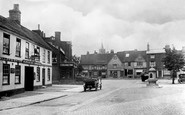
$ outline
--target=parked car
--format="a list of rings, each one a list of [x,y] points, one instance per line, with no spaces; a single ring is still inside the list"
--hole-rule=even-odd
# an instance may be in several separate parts
[[[88,78],[84,80],[84,93],[88,88],[90,90],[94,88],[97,92],[98,87],[101,91],[102,87],[102,79],[100,78]]]
[[[185,74],[179,74],[178,82],[180,83],[185,82]]]

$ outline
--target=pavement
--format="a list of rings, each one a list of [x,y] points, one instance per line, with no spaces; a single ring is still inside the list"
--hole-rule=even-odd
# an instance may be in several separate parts
[[[52,100],[58,98],[64,97],[70,95],[74,93],[82,92],[83,90],[83,86],[81,85],[54,85],[47,87],[43,87],[43,88],[32,91],[27,91],[23,93],[14,95],[9,97],[3,97],[0,101],[0,111],[16,108],[22,107],[39,103],[46,101]]]

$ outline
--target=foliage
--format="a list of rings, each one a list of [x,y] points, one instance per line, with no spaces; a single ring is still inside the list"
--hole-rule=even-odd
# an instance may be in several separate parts
[[[165,51],[166,51],[166,55],[164,59],[163,60],[165,67],[166,68],[170,71],[172,71],[172,79],[173,77],[172,82],[174,85],[174,80],[176,76],[176,72],[183,68],[184,64],[185,64],[184,59],[184,58],[183,54],[179,51],[177,51],[174,47],[173,49],[169,48],[166,48]]]
[[[77,69],[78,73],[80,73],[84,70],[81,64],[78,64]]]

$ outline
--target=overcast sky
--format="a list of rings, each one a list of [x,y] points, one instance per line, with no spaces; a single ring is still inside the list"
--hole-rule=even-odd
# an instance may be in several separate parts
[[[141,50],[146,50],[147,43],[149,43],[151,49],[156,49],[163,48],[167,44],[171,45],[173,44],[177,49],[181,49],[185,44],[185,0],[0,0],[0,15],[8,18],[8,11],[13,8],[13,4],[17,3],[20,4],[21,15],[22,25],[30,29],[38,29],[37,25],[39,24],[42,26],[40,27],[46,34],[46,36],[54,36],[54,31],[61,31],[62,36],[61,40],[72,41],[73,53],[79,56],[88,52],[93,53],[95,49],[97,52],[103,42],[105,49],[109,51],[113,48],[116,53],[117,51],[132,50],[136,49]]]

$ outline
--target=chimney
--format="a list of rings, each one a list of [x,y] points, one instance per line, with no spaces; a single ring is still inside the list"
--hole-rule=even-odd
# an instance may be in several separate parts
[[[9,19],[12,20],[16,21],[18,24],[21,24],[21,13],[19,9],[19,4],[14,4],[14,8],[11,10],[9,10]]]
[[[149,43],[147,43],[147,51],[151,50],[150,49]]]
[[[61,40],[60,41],[61,32],[55,32],[55,38],[56,42],[60,42]]]
[[[182,53],[185,53],[185,46],[183,46],[182,49]]]

